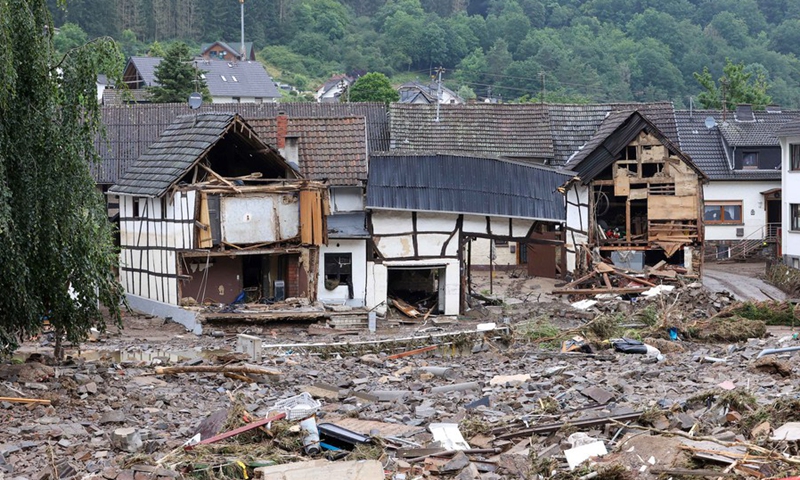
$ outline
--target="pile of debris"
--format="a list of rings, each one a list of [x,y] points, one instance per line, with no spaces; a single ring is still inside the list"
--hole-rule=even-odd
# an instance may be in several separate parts
[[[579,349],[563,352],[545,343],[510,338],[506,331],[473,326],[474,334],[416,336],[413,340],[375,343],[367,354],[353,344],[271,345],[256,337],[233,339],[204,338],[213,354],[174,362],[163,356],[145,361],[98,360],[53,368],[33,363],[5,366],[0,415],[5,433],[0,452],[0,471],[16,479],[93,478],[111,480],[134,478],[327,478],[368,480],[429,478],[489,479],[512,478],[656,478],[660,475],[778,478],[797,472],[800,461],[795,442],[800,434],[800,384],[796,372],[800,356],[773,347],[800,348],[798,339],[752,339],[732,346],[661,339],[657,348],[629,349],[640,354],[615,351],[611,342],[594,344],[592,354]],[[600,314],[594,322],[581,329],[603,331]],[[556,329],[556,335],[576,335],[574,331]],[[522,324],[510,326],[522,333]]]
[[[653,266],[649,266],[641,273],[628,271],[614,265],[608,261],[594,263],[593,270],[589,273],[551,292],[558,295],[585,295],[608,294],[616,295],[625,294],[640,294],[646,292],[660,284],[673,284],[681,286],[685,286],[697,280],[697,275],[690,275],[685,268],[662,261]]]

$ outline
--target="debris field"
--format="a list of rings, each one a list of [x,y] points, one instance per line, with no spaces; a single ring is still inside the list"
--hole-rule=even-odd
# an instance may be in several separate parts
[[[632,296],[569,297],[572,303],[532,300],[528,292],[496,302],[473,301],[469,315],[449,324],[428,319],[391,328],[379,322],[377,333],[338,331],[313,324],[215,326],[199,338],[157,318],[131,317],[133,328],[110,333],[80,347],[64,365],[54,365],[45,353],[47,339],[27,345],[18,360],[0,365],[0,478],[36,480],[86,478],[120,480],[184,478],[345,479],[589,479],[790,478],[800,472],[800,381],[797,376],[800,342],[793,330],[794,306],[786,302],[741,303],[724,293],[710,293],[696,284]]]

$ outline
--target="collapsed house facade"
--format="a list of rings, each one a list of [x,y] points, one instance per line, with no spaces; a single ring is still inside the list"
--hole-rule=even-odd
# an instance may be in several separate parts
[[[604,258],[612,261],[615,265],[637,271],[663,262],[683,268],[690,274],[701,274],[703,259],[703,184],[706,177],[683,152],[649,120],[637,111],[620,111],[610,113],[590,140],[566,163],[565,167],[575,172],[575,176],[562,188],[567,204],[566,243],[568,269],[578,275],[591,271],[594,264]]]
[[[570,176],[550,168],[495,159],[450,155],[419,155],[399,154],[371,155],[367,194],[370,234],[367,262],[367,308],[375,308],[395,298],[409,304],[425,304],[426,308],[445,315],[457,315],[465,310],[466,295],[469,288],[468,274],[471,261],[471,240],[478,238],[493,241],[552,244],[557,242],[532,238],[534,232],[560,225],[565,220],[563,200],[556,191]]]
[[[327,186],[322,182],[306,180],[284,160],[278,151],[262,142],[251,128],[238,114],[201,113],[178,117],[108,192],[119,197],[120,279],[131,305],[142,311],[158,311],[194,329],[199,328],[185,311],[167,307],[196,302],[230,303],[236,301],[279,301],[289,297],[316,298],[319,246],[326,242]]]

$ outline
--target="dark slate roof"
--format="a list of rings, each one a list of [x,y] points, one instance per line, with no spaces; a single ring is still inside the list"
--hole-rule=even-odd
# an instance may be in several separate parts
[[[280,98],[280,94],[271,77],[261,63],[252,61],[230,62],[214,60],[197,61],[197,68],[203,72],[211,97],[237,97]]]
[[[614,161],[619,153],[645,129],[651,134],[658,138],[661,143],[695,170],[702,179],[706,176],[693,162],[691,158],[681,151],[678,145],[663,134],[654,123],[637,111],[616,111],[609,114],[589,141],[569,159],[565,167],[575,171],[584,183],[591,181]]]
[[[115,184],[138,157],[146,151],[148,146],[159,138],[160,133],[169,126],[178,115],[184,115],[193,113],[186,104],[136,104],[102,106],[102,122],[106,132],[105,138],[99,136],[96,143],[101,162],[91,165],[93,175],[97,184]],[[294,102],[282,103],[204,104],[198,112],[236,112],[247,120],[254,119],[275,118],[281,110],[291,117],[365,117],[367,127],[367,143],[370,152],[388,151],[389,147],[389,125],[386,106],[382,103],[335,103]]]
[[[726,143],[731,146],[735,147],[780,146],[777,134],[779,128],[789,122],[800,120],[800,112],[794,111],[786,111],[771,113],[763,111],[753,111],[755,121],[740,122],[735,120],[735,116],[728,114],[726,121],[722,121],[716,116],[719,129]]]
[[[361,212],[341,213],[327,216],[326,220],[329,238],[369,238],[370,234],[366,227],[366,212]]]
[[[716,127],[709,129],[705,127],[705,120],[712,112],[697,110],[691,112],[686,110],[679,110],[675,112],[680,142],[681,150],[691,156],[695,163],[711,180],[732,179],[732,172],[731,167],[726,157],[719,131]]]
[[[668,138],[677,144],[678,138],[673,106],[671,102],[655,102],[653,103],[622,103],[600,104],[549,104],[548,109],[551,127],[554,153],[553,164],[562,165],[592,137],[608,114],[614,111],[638,111],[647,117]]]
[[[779,128],[777,134],[779,137],[792,136],[796,136],[800,135],[800,121],[794,121],[789,123],[788,123]]]
[[[447,155],[419,155],[394,153],[387,155],[371,155],[369,179],[367,187],[367,207],[375,209],[447,212],[563,221],[566,217],[563,198],[556,189],[572,178],[572,174],[546,167],[540,167],[496,159]]]
[[[396,151],[417,152],[444,152],[453,154],[474,155],[490,157],[511,157],[548,159],[553,157],[553,144],[550,132],[550,124],[546,106],[539,104],[468,104],[460,105],[444,104],[439,106],[439,122],[436,121],[436,105],[393,103],[390,108],[391,130],[391,149]]]
[[[150,86],[159,85],[156,81],[155,72],[156,67],[159,65],[162,59],[161,57],[142,57],[132,56],[128,61],[129,64],[133,64],[146,86]]]
[[[280,159],[276,152],[258,140],[256,136],[239,115],[228,113],[202,113],[195,115],[181,115],[164,130],[159,139],[151,144],[148,148],[126,172],[115,186],[109,189],[109,193],[156,197],[161,195],[172,185],[187,173],[214,146],[234,127],[231,134],[257,143],[261,150],[274,152],[276,157]],[[291,167],[281,160],[281,167],[288,172]]]
[[[696,165],[712,180],[775,180],[780,178],[780,170],[734,170],[725,154],[725,145],[743,147],[779,147],[779,131],[786,125],[800,120],[800,111],[779,111],[775,112],[753,111],[755,121],[737,122],[732,112],[728,112],[723,122],[721,110],[678,110],[675,112],[679,133],[681,149],[691,156]],[[717,125],[709,129],[705,126],[705,119],[711,116]]]
[[[299,137],[299,148],[300,170],[304,177],[315,180],[328,180],[331,185],[353,186],[363,184],[367,178],[367,157],[366,122],[364,117],[319,118],[299,117],[289,117],[287,137]],[[250,124],[262,140],[271,145],[277,144],[277,118],[249,120]]]

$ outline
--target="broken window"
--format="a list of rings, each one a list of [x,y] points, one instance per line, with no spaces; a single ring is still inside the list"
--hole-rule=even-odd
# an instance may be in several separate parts
[[[333,290],[342,285],[347,285],[350,300],[354,298],[352,275],[352,253],[326,253],[324,262],[325,286],[326,290]]]

